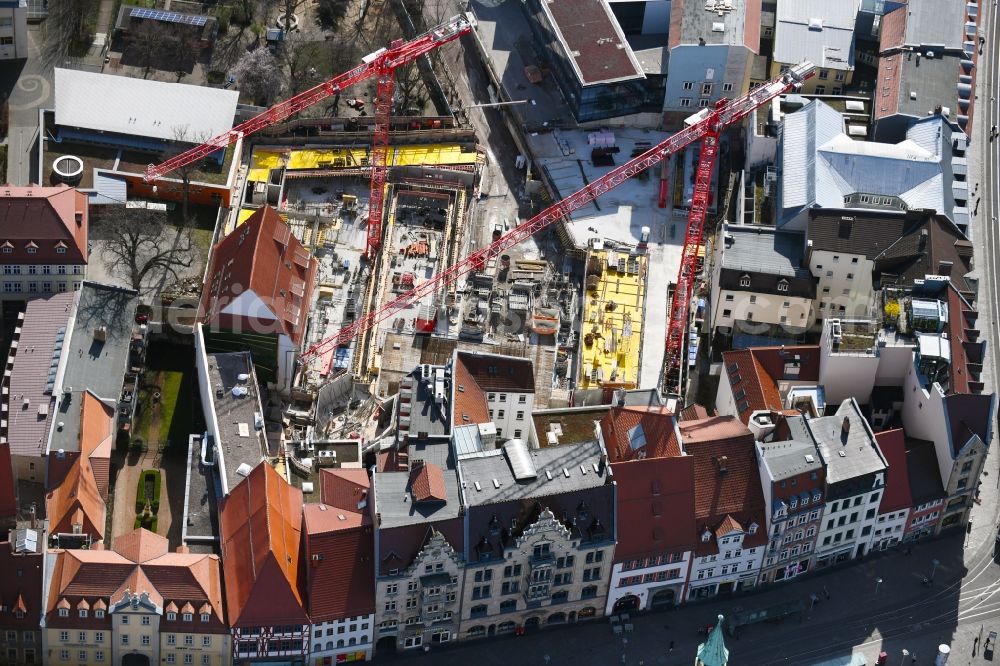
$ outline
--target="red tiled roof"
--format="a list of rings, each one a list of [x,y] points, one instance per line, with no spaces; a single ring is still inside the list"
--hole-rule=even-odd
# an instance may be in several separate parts
[[[777,381],[785,378],[785,363],[798,358],[798,375],[794,378],[800,381],[818,381],[819,371],[819,348],[815,345],[761,347],[723,352],[723,363],[726,374],[723,381],[729,381],[740,419],[744,424],[748,423],[752,412],[760,410],[771,410],[778,411],[782,409],[781,397],[777,387]],[[745,402],[748,408],[740,410],[740,405]]]
[[[117,538],[114,545],[123,551],[97,549],[58,551],[49,594],[48,620],[51,626],[80,625],[102,627],[109,623],[108,619],[101,620],[93,617],[84,620],[71,613],[71,618],[59,618],[56,611],[65,602],[76,608],[84,603],[94,609],[106,610],[110,602],[119,600],[125,592],[147,593],[154,602],[176,609],[178,605],[208,605],[211,619],[208,624],[198,624],[199,631],[224,632],[226,628],[222,597],[221,566],[217,555],[171,553],[166,551],[166,539],[140,528]]]
[[[620,79],[643,78],[642,72],[633,60],[632,53],[611,10],[604,0],[548,0],[541,6],[550,13],[554,24],[552,28],[561,36],[570,52],[566,54],[579,68],[583,86]]]
[[[169,542],[165,537],[144,529],[136,529],[114,539],[113,546],[114,551],[136,563],[143,563],[169,553]]]
[[[299,567],[303,501],[301,490],[290,486],[267,462],[262,462],[223,500],[220,510],[220,541],[225,579],[227,613],[233,626],[259,626],[263,624],[303,624],[308,622],[299,588]]]
[[[901,428],[875,433],[876,441],[888,465],[885,490],[880,502],[879,513],[889,513],[909,508],[913,505],[910,489],[906,453],[904,432]]]
[[[611,462],[622,462],[635,459],[680,456],[681,452],[676,436],[674,415],[664,407],[615,407],[606,413],[600,422],[601,431]],[[635,428],[641,428],[641,432]]]
[[[6,606],[10,609],[20,609],[25,616],[19,619],[13,612],[0,613],[0,629],[16,629],[37,630],[42,604],[43,569],[44,553],[36,553],[16,554],[12,552],[11,544],[7,542],[0,542],[0,578],[0,605]]]
[[[317,261],[291,233],[290,229],[274,209],[266,206],[256,212],[214,247],[199,312],[200,320],[216,323],[223,328],[260,334],[286,333],[296,345],[300,344],[306,329],[308,310],[318,265]],[[251,300],[254,295],[259,303],[256,307]],[[225,312],[231,305],[236,312]]]
[[[454,403],[452,411],[454,425],[461,425],[487,423],[491,421],[485,394],[464,363],[456,362],[454,368]]]
[[[615,552],[616,562],[674,551],[694,550],[697,543],[697,530],[694,516],[695,498],[694,458],[690,456],[654,458],[613,463],[612,467],[618,490],[617,512],[618,540]]]
[[[700,533],[706,529],[713,533],[729,516],[748,529],[752,522],[759,526],[754,535],[748,534],[744,541],[744,547],[754,547],[767,542],[764,499],[757,466],[753,435],[736,417],[720,416],[698,421],[682,422],[680,426],[683,448],[694,458],[695,478],[695,515]],[[699,552],[705,549],[706,544],[699,544]]]
[[[16,498],[11,455],[9,443],[0,443],[0,518],[9,518],[15,516],[17,512]]]
[[[6,185],[0,188],[0,245],[9,244],[13,252],[4,255],[4,262],[20,264],[86,264],[88,259],[88,200],[85,194],[75,189],[64,186],[54,187],[18,187]],[[65,248],[65,253],[56,253],[56,247],[61,242]],[[28,254],[28,243],[34,243],[34,253]]]
[[[104,535],[106,512],[106,506],[94,477],[89,459],[81,456],[76,458],[60,485],[46,495],[46,510],[52,533],[73,533],[73,524],[80,524],[82,533],[91,535],[95,540],[102,540]]]
[[[762,12],[762,0],[746,0],[745,11],[743,17],[744,27],[743,32],[744,44],[755,53],[760,53],[761,16]]]
[[[725,519],[715,528],[715,535],[717,539],[720,539],[735,531],[744,531],[744,529],[737,520],[730,515],[726,515]]]
[[[714,415],[705,407],[696,403],[692,403],[679,412],[678,417],[679,421],[704,419]]]
[[[312,623],[375,613],[375,588],[372,573],[374,562],[373,532],[369,513],[353,513],[317,504],[308,504],[303,508],[305,539],[308,612]]]
[[[447,492],[445,484],[443,470],[437,465],[424,461],[415,461],[411,464],[410,475],[410,491],[414,502],[424,502],[428,501],[443,502],[447,500]]]
[[[970,375],[970,363],[981,372],[985,359],[985,346],[975,325],[978,313],[961,295],[953,283],[949,282],[947,287],[948,319],[947,329],[951,355],[951,364],[949,370],[949,388],[952,393],[972,393],[970,382],[981,380]]]
[[[898,112],[902,81],[903,53],[896,50],[904,46],[908,9],[904,5],[886,14],[882,18],[879,50],[883,55],[879,59],[876,83],[874,116],[875,120],[894,115]]]
[[[80,447],[82,455],[88,458],[96,486],[103,501],[107,501],[110,467],[110,459],[116,424],[115,412],[114,408],[106,404],[88,390],[83,393],[83,401],[81,407],[81,421],[80,425],[81,439]]]
[[[535,393],[533,365],[529,359],[459,351],[456,355],[455,367],[462,366],[483,391]]]
[[[360,505],[367,502],[370,489],[370,480],[366,469],[336,468],[321,468],[320,473],[320,481],[321,497],[323,504],[335,507],[342,510],[357,513],[367,513],[367,509]]]

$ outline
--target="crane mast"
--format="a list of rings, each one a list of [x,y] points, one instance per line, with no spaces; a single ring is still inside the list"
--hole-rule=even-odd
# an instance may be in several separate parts
[[[666,342],[665,371],[669,377],[682,354],[693,282],[696,277],[698,247],[701,243],[709,196],[712,172],[720,131],[741,120],[758,108],[813,75],[814,65],[804,62],[735,100],[722,100],[712,109],[703,111],[688,119],[686,127],[640,155],[615,168],[506,233],[487,247],[478,250],[440,273],[371,311],[350,325],[307,348],[299,358],[304,364],[338,346],[345,345],[402,309],[470,273],[481,270],[488,262],[561,218],[566,217],[627,180],[699,140],[703,142],[696,179],[695,191],[690,211],[677,287],[671,308]]]

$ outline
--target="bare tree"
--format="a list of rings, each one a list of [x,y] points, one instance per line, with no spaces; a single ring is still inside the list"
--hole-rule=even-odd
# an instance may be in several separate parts
[[[240,89],[251,97],[255,102],[259,101],[266,105],[280,94],[282,86],[283,77],[281,68],[272,53],[265,47],[260,47],[246,53],[236,64],[232,71],[232,75],[236,77]]]
[[[166,225],[163,213],[142,208],[128,208],[124,206],[102,206],[95,219],[95,238],[102,242],[100,253],[110,273],[124,280],[134,289],[138,291],[158,277],[161,284],[180,279],[182,269],[191,268],[196,255],[190,234],[186,229]]]
[[[174,170],[174,174],[182,180],[182,215],[185,226],[189,223],[190,181],[200,172],[203,161],[199,161],[179,166]],[[181,153],[190,148],[190,144],[201,144],[211,138],[208,132],[193,133],[187,125],[182,125],[171,128],[174,139],[173,150],[169,151],[172,155]]]
[[[61,45],[64,50],[72,44],[89,43],[91,36],[88,32],[86,18],[95,0],[60,0],[56,2],[51,2],[45,24],[46,30],[51,31],[52,43]]]
[[[138,25],[129,30],[125,39],[126,45],[126,56],[131,63],[144,69],[143,79],[148,78],[155,65],[161,58],[164,51],[165,40],[161,32],[153,21],[141,21]]]
[[[350,0],[318,0],[316,10],[316,21],[319,26],[325,30],[333,31],[337,30],[344,18],[351,3]]]

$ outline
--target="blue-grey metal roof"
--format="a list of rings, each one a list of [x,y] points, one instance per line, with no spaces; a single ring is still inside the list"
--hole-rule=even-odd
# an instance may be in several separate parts
[[[725,236],[725,245],[722,257],[722,268],[726,269],[790,277],[805,277],[809,275],[808,269],[803,267],[803,261],[805,250],[805,241],[802,233],[781,231],[761,226],[742,226],[726,225],[724,230]]]
[[[858,2],[849,0],[794,0],[777,3],[774,49],[774,61],[781,63],[798,63],[807,60],[815,64],[818,69],[850,70],[854,68],[854,33]]]
[[[933,208],[957,224],[956,215],[965,215],[966,208],[956,207],[954,188],[962,186],[953,179],[952,125],[938,115],[918,119],[910,126],[904,140],[895,144],[857,141],[844,134],[843,116],[822,101],[814,100],[798,111],[785,116],[778,159],[782,172],[778,221],[780,227],[799,215],[806,208],[855,208],[846,198],[858,194],[900,198],[907,209]]]
[[[445,502],[413,503],[410,491],[410,473],[405,471],[397,472],[378,472],[373,475],[373,479],[376,507],[381,520],[380,527],[385,529],[407,525],[428,523],[458,517],[462,502],[456,472],[455,460],[452,454],[450,442],[429,441],[425,442],[411,442],[408,449],[410,464],[420,459],[440,467],[443,472],[446,495]]]
[[[835,415],[809,419],[805,419],[805,424],[822,455],[826,466],[826,476],[828,484],[834,484],[886,470],[887,464],[876,443],[865,418],[860,412],[855,401],[849,398],[841,404]],[[849,424],[845,431],[845,419]]]

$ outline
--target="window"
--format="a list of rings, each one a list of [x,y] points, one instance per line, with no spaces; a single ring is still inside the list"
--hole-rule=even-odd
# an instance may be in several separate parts
[[[749,274],[744,274],[740,279],[740,287],[750,287],[751,282]]]
[[[852,273],[848,273],[847,275],[847,279],[849,280],[853,280],[854,278],[854,274]]]
[[[176,663],[176,658],[175,654],[171,653],[167,653],[166,661],[168,664],[172,664]]]
[[[681,108],[691,107],[691,98],[684,97],[679,100]]]
[[[60,631],[59,637],[61,642],[68,642],[69,640],[69,632],[67,631]]]
[[[386,602],[384,608],[385,608],[385,612],[392,612],[396,610],[396,602],[393,600]]]
[[[69,661],[69,650],[60,650],[60,660],[63,661]],[[5,250],[6,252],[6,248],[4,248]]]
[[[150,624],[150,620],[149,616],[143,615],[141,618],[141,625],[145,626],[149,626]]]
[[[129,645],[129,635],[125,634],[121,635],[121,645]]]
[[[13,248],[10,244],[5,244],[3,247],[3,253],[7,253],[8,254],[13,252]]]
[[[523,420],[524,418],[524,411],[517,411],[516,414],[516,419],[519,420]]]
[[[168,634],[167,639],[167,645],[170,646],[176,645],[176,635],[172,634]]]
[[[701,95],[706,96],[712,95],[714,85],[711,83],[703,83],[701,86]]]
[[[148,635],[142,635],[141,638],[141,644],[145,646],[150,645],[150,636]]]
[[[699,107],[702,108],[708,108],[711,104],[711,100],[706,98],[704,98],[699,100]]]
[[[102,650],[98,650],[94,652],[95,656],[95,660],[101,662],[99,661],[104,661],[104,653]]]
[[[45,293],[51,293],[52,289],[52,284],[49,282],[43,282],[42,285],[42,292]]]
[[[203,666],[209,666],[211,663],[211,655],[205,654],[203,654],[202,657],[201,662]]]
[[[815,94],[818,95],[824,95],[826,92],[826,87],[822,85],[817,85],[815,90]]]
[[[731,310],[729,309],[724,309],[722,315],[723,313],[723,317],[727,317],[727,318],[731,316]]]
[[[841,95],[843,91],[843,88],[839,86],[834,86],[832,89],[831,93],[834,95]]]
[[[507,393],[502,393],[500,394],[499,395],[499,402],[506,402]]]
[[[183,621],[188,622],[192,621],[193,617],[194,616],[190,613],[183,613],[182,616]]]
[[[105,611],[100,609],[96,609],[98,610],[95,610],[95,617],[99,619],[103,619],[105,616]]]
[[[168,612],[167,615],[167,619],[168,621],[172,621],[176,620],[176,613],[174,612]]]
[[[187,646],[193,646],[194,643],[192,635],[185,635],[184,640],[184,644]]]
[[[206,623],[210,621],[210,614],[206,613],[202,613],[201,612],[200,617],[201,622],[205,622]]]
[[[503,419],[505,416],[505,410],[501,409],[497,411],[497,418]]]
[[[842,82],[845,80],[845,73],[841,71],[837,71],[839,72],[835,72],[835,81]]]
[[[522,435],[522,430],[520,429],[515,429],[514,434],[514,438],[520,438]]]
[[[692,81],[685,81],[683,84],[683,89],[686,90],[693,90],[694,88],[694,82]]]
[[[87,609],[79,609],[78,613],[80,618],[87,618],[89,613]]]
[[[818,79],[821,80],[827,80],[829,75],[829,70],[824,69],[820,69],[818,75]]]
[[[722,88],[723,92],[732,92],[735,86],[731,83],[723,83]]]
[[[789,287],[789,283],[785,280],[780,280],[777,285],[778,291],[783,292],[787,292]]]
[[[516,611],[517,607],[517,603],[515,599],[506,600],[500,603],[500,613],[507,613]]]
[[[542,543],[540,544],[536,544],[533,549],[533,556],[537,558],[549,556],[550,552],[550,544],[546,543]]]

